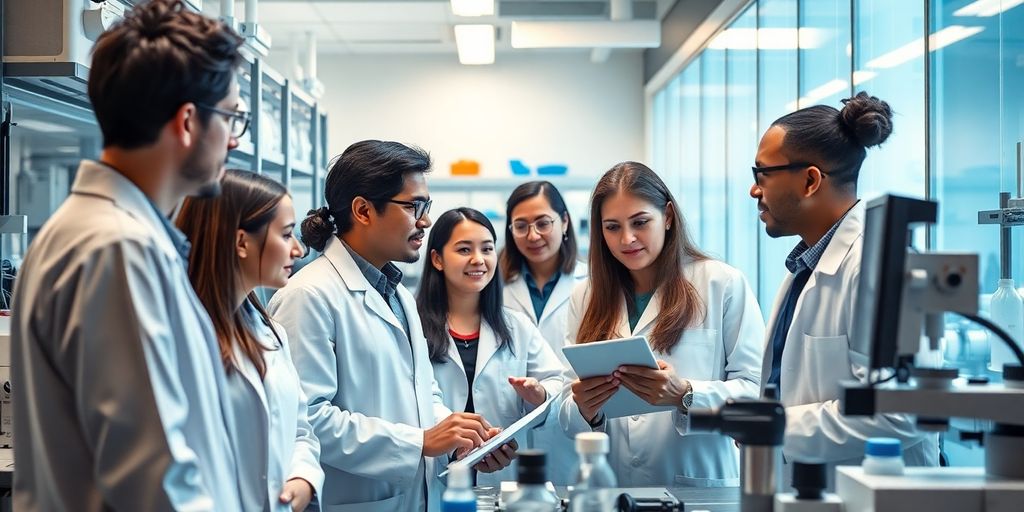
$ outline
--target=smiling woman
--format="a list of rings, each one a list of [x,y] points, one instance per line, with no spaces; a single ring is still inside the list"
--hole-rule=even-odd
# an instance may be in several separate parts
[[[417,299],[417,306],[430,352],[435,378],[443,394],[445,403],[451,410],[479,414],[496,426],[508,426],[561,390],[561,364],[532,321],[523,314],[504,309],[502,302],[502,282],[495,278],[498,258],[495,248],[496,233],[490,221],[479,211],[469,208],[456,208],[441,215],[430,232],[427,244],[427,257]],[[474,468],[479,471],[492,474],[478,476],[477,483],[494,485],[514,476],[509,466],[515,445],[494,452]]]

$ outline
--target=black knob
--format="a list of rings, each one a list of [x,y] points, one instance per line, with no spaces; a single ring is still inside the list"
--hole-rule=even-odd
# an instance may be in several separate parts
[[[823,496],[823,491],[827,486],[827,480],[826,465],[818,463],[808,463],[794,462],[792,468],[793,472],[792,485],[797,492],[797,500],[821,500]]]

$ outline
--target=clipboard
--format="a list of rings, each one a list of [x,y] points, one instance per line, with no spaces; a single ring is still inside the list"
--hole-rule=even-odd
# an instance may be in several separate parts
[[[562,395],[555,394],[533,410],[469,453],[459,460],[449,463],[444,471],[437,476],[444,477],[457,465],[461,465],[471,468],[482,460],[487,455],[509,442],[519,434],[542,423],[554,401]]]
[[[635,337],[563,346],[562,351],[578,377],[582,379],[612,374],[620,365],[641,366],[658,369],[657,362],[646,337]],[[674,410],[673,406],[653,406],[642,399],[622,385],[601,409],[607,418],[613,418]]]

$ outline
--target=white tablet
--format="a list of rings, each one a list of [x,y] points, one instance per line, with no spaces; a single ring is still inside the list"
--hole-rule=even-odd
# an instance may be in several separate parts
[[[560,395],[555,395],[550,397],[543,403],[527,414],[475,449],[459,460],[451,462],[439,476],[444,477],[455,465],[463,465],[471,468],[482,460],[487,455],[510,441],[520,433],[525,431],[542,423],[552,404]]]
[[[619,366],[641,366],[658,369],[657,362],[645,336],[593,342],[566,346],[562,348],[564,355],[579,378],[583,379],[612,374]],[[670,411],[675,408],[668,406],[653,406],[620,385],[619,389],[605,404],[602,409],[607,418],[612,418],[656,412]]]

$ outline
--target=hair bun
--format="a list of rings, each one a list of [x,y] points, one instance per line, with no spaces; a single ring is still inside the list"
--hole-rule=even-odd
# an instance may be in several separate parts
[[[862,91],[850,98],[842,100],[844,106],[840,114],[841,122],[853,136],[857,143],[866,148],[881,144],[888,138],[892,131],[892,111],[888,103],[866,93]]]

